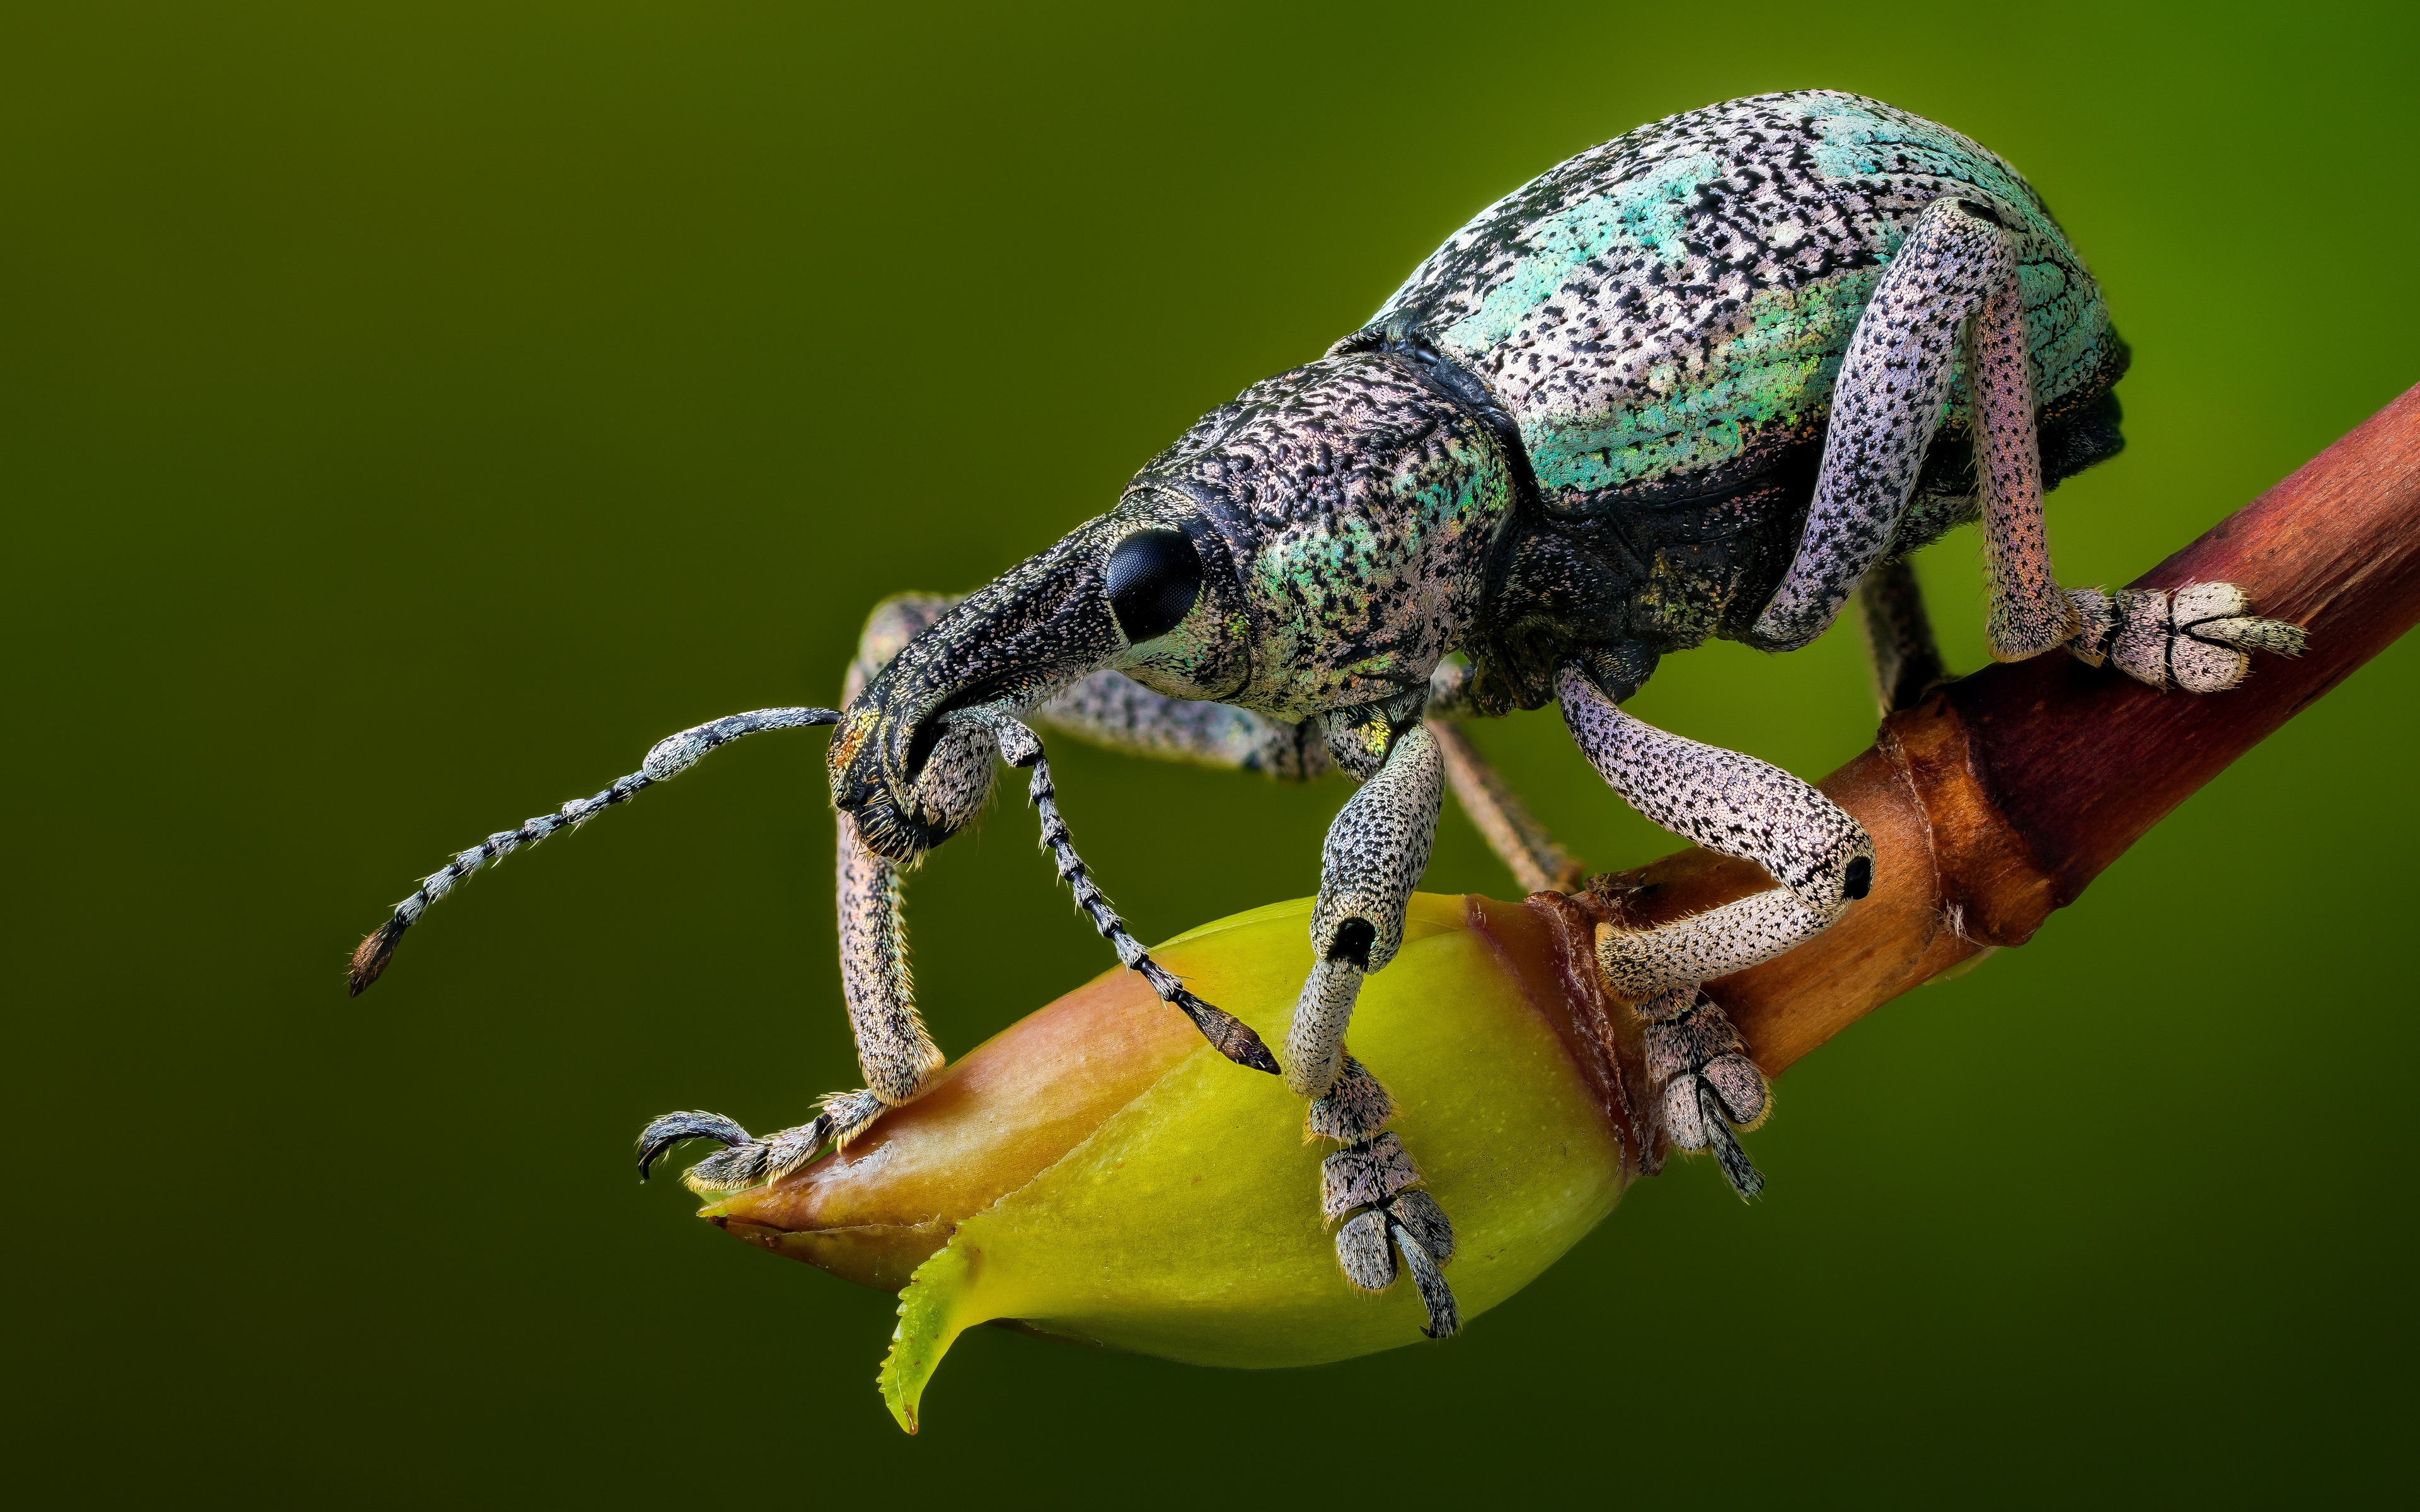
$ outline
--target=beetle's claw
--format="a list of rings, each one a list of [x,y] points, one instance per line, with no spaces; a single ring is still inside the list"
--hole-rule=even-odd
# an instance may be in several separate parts
[[[641,1180],[647,1180],[653,1163],[676,1144],[691,1138],[712,1138],[727,1146],[742,1146],[754,1142],[747,1131],[734,1120],[713,1113],[693,1111],[669,1113],[651,1121],[640,1134],[638,1162]]]
[[[1390,1225],[1391,1237],[1402,1252],[1430,1317],[1422,1331],[1430,1338],[1446,1338],[1458,1332],[1460,1321],[1456,1301],[1440,1270],[1440,1261],[1403,1222]],[[1436,1225],[1444,1227],[1444,1256],[1450,1257],[1453,1237],[1441,1211],[1422,1192],[1406,1195],[1425,1199]]]
[[[1726,1178],[1744,1201],[1760,1194],[1764,1183],[1738,1139],[1718,1094],[1704,1077],[1695,1078],[1689,1090],[1697,1102],[1706,1140]]]

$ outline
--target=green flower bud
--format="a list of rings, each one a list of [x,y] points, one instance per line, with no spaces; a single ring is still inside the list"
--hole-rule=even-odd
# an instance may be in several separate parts
[[[1320,1364],[1419,1341],[1426,1314],[1407,1278],[1375,1295],[1346,1284],[1318,1203],[1321,1160],[1335,1147],[1305,1136],[1303,1105],[1280,1080],[1227,1062],[1136,976],[1120,970],[1063,997],[950,1066],[917,1103],[887,1114],[849,1147],[770,1185],[721,1200],[704,1213],[734,1234],[864,1283],[905,1289],[880,1389],[903,1427],[914,1432],[922,1390],[957,1334],[987,1319],[1195,1364],[1254,1367]],[[1352,1023],[1351,1048],[1397,1100],[1393,1123],[1458,1235],[1448,1276],[1467,1319],[1532,1280],[1607,1214],[1637,1165],[1608,1025],[1621,1019],[1594,989],[1585,928],[1569,929],[1550,906],[1419,894],[1411,902],[1402,952],[1366,985]],[[1199,993],[1280,1044],[1308,965],[1307,900],[1260,909],[1191,932],[1153,953]]]

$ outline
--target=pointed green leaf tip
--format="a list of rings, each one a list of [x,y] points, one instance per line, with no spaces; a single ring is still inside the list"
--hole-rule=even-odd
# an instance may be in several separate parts
[[[918,1431],[918,1411],[923,1390],[954,1341],[973,1320],[966,1316],[972,1265],[954,1239],[919,1266],[901,1295],[892,1348],[879,1369],[878,1385],[886,1404],[903,1430],[912,1435]]]

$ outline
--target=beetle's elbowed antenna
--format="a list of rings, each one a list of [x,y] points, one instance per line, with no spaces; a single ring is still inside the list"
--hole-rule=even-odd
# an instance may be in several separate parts
[[[481,844],[458,854],[444,868],[426,878],[415,892],[397,904],[389,919],[363,941],[350,959],[350,994],[357,995],[380,977],[400,937],[428,906],[482,866],[567,827],[578,827],[609,807],[683,772],[705,754],[735,739],[764,731],[835,724],[842,717],[839,711],[807,706],[759,710],[728,717],[670,735],[650,749],[640,771],[624,777],[592,796],[568,802],[557,812],[532,818],[519,828],[490,835]]]
[[[1002,720],[999,730],[1001,753],[1011,765],[1032,771],[1028,794],[1041,819],[1042,843],[1051,851],[1059,875],[1070,885],[1077,903],[1088,914],[1100,934],[1110,943],[1124,964],[1143,976],[1163,1001],[1186,1013],[1218,1052],[1236,1064],[1276,1074],[1281,1068],[1256,1032],[1234,1016],[1201,999],[1156,961],[1127,930],[1072,845],[1072,838],[1055,802],[1055,789],[1042,744],[1030,729],[1015,720]]]

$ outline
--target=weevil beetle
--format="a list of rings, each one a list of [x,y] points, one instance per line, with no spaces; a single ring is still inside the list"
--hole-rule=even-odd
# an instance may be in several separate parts
[[[1139,472],[1115,508],[963,599],[905,595],[876,609],[847,679],[845,709],[760,710],[674,735],[613,787],[461,853],[403,903],[354,956],[353,991],[376,978],[403,931],[469,872],[677,772],[719,743],[761,729],[836,723],[828,763],[838,820],[842,976],[867,1088],[828,1099],[811,1122],[761,1139],[714,1114],[669,1114],[643,1134],[641,1165],[690,1136],[726,1146],[687,1173],[693,1189],[727,1191],[771,1180],[917,1095],[941,1058],[913,1006],[899,907],[901,876],[985,805],[999,758],[1025,769],[1060,873],[1122,958],[1239,1065],[1280,1072],[1265,1044],[1150,960],[1090,878],[1059,816],[1036,724],[1141,753],[1304,779],[1339,768],[1359,782],[1327,833],[1305,978],[1280,1069],[1330,1154],[1319,1199],[1337,1234],[1343,1282],[1376,1290],[1409,1270],[1438,1335],[1454,1331],[1450,1228],[1388,1124],[1392,1102],[1343,1042],[1361,981],[1391,958],[1440,813],[1444,765],[1428,722],[1558,704],[1575,742],[1610,786],[1649,818],[1699,844],[1762,865],[1773,889],[1679,923],[1600,939],[1607,986],[1641,1006],[1662,1138],[1712,1151],[1743,1196],[1761,1185],[1735,1134],[1761,1118],[1766,1086],[1702,983],[1786,951],[1838,920],[1872,885],[1875,850],[1859,825],[1812,787],[1763,762],[1657,732],[1621,708],[1665,656],[1720,636],[1777,652],[1804,646],[1861,593],[1871,623],[1915,628],[1877,650],[1886,702],[1904,702],[1934,667],[1901,557],[1962,522],[1983,527],[1993,655],[2013,660],[2055,649],[2194,694],[2232,687],[2256,652],[2295,653],[2301,631],[2259,617],[2229,584],[2116,594],[2055,585],[2043,532],[2042,491],[2120,449],[2116,385],[2128,361],[2096,285],[2035,192],[2000,158],[1947,129],[1855,95],[1807,90],[1742,100],[1657,121],[1571,160],[1487,208],[1419,268],[1361,331],[1209,413]]]

